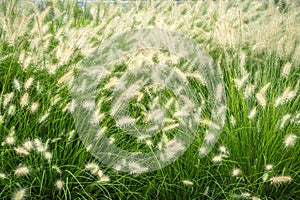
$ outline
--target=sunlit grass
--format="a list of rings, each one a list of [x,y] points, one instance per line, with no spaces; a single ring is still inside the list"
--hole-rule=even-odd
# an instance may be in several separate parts
[[[108,4],[102,4],[83,10],[70,1],[64,5],[55,0],[47,7],[24,4],[28,9],[19,8],[15,0],[4,2],[0,14],[0,98],[0,199],[192,199],[297,199],[300,195],[300,145],[299,141],[300,107],[299,83],[300,73],[299,14],[292,2],[278,4],[255,2],[244,2],[230,3],[209,1],[205,3],[175,5],[166,2],[157,7],[145,5],[128,9]],[[88,148],[81,141],[74,122],[74,105],[71,92],[74,76],[81,68],[84,58],[89,58],[98,45],[115,34],[130,30],[150,27],[169,29],[193,38],[208,52],[223,73],[227,104],[226,122],[219,140],[207,157],[200,158],[202,144],[207,126],[203,125],[196,131],[196,139],[183,155],[170,165],[159,170],[139,175],[117,172],[108,166],[102,164],[88,152]],[[140,143],[119,128],[113,118],[108,115],[111,105],[113,86],[125,71],[141,63],[166,65],[171,68],[184,67],[185,61],[165,52],[148,50],[129,55],[111,64],[110,69],[117,69],[99,84],[99,101],[103,101],[101,110],[106,114],[100,126],[107,127],[107,137],[111,137],[124,149],[151,151],[150,143]],[[144,116],[138,122],[141,126],[148,116],[143,114],[155,100],[146,91],[159,95],[161,103],[167,104],[169,99],[177,97],[170,90],[157,91],[151,87],[145,88],[138,95],[131,99],[131,113],[134,118]],[[189,77],[189,83],[199,95],[194,98],[200,101],[208,93],[198,79]],[[154,147],[158,144],[164,133],[160,129],[153,142]],[[170,105],[170,119],[176,110],[176,99]],[[171,139],[172,134],[177,134],[176,129],[165,134]],[[210,111],[204,110],[204,117],[210,117]],[[171,121],[171,125],[177,121]]]

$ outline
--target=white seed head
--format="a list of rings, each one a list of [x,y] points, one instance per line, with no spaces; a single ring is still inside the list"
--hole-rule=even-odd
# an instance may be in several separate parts
[[[38,102],[33,102],[30,107],[30,112],[33,113],[34,113],[38,110],[39,104]]]
[[[284,141],[285,146],[286,148],[289,147],[293,147],[295,145],[297,138],[297,136],[293,134],[288,134],[290,135],[287,135]]]
[[[47,151],[47,144],[43,144],[38,138],[36,139],[34,139],[34,143],[36,151],[40,153],[42,153],[46,151]]]
[[[232,174],[232,176],[236,176],[234,177],[240,176],[241,172],[242,171],[238,168],[234,168],[236,169],[233,169]]]
[[[12,200],[21,200],[25,199],[26,195],[26,190],[27,189],[21,188],[16,191],[14,193],[12,197]]]
[[[55,182],[55,186],[57,190],[59,190],[63,189],[64,185],[65,185],[64,181],[63,181],[60,179],[59,179]]]
[[[233,80],[235,84],[238,89],[241,89],[246,82],[249,76],[249,73],[246,73],[244,76],[239,79],[236,78],[234,79]]]
[[[164,151],[164,159],[169,160],[173,158],[181,152],[185,150],[186,149],[183,143],[182,145],[182,142],[176,140],[178,139],[173,139],[169,141],[166,144]]]
[[[289,62],[285,64],[282,69],[281,76],[286,77],[290,74],[291,69],[292,65],[293,64]]]
[[[117,120],[116,122],[119,127],[122,127],[127,125],[131,125],[135,123],[136,121],[137,120],[131,117],[127,116],[125,117],[123,117]]]
[[[269,171],[273,169],[273,165],[269,164],[266,165],[266,170]]]
[[[27,90],[31,87],[34,79],[31,77],[28,79],[27,80],[24,84],[24,89]]]
[[[26,92],[22,97],[20,100],[20,103],[21,107],[27,106],[29,102],[29,94]]]
[[[241,192],[241,197],[246,198],[247,198],[247,199],[251,197],[251,194],[247,192],[243,192],[242,194]]]
[[[266,106],[267,102],[264,96],[260,93],[256,93],[256,96],[255,96],[259,104],[264,108]]]
[[[33,148],[33,145],[31,141],[29,140],[28,140],[24,142],[23,145],[24,148],[29,151]]]
[[[16,106],[12,104],[11,104],[8,109],[8,113],[11,117],[12,116],[15,114],[16,110]]]
[[[51,113],[47,112],[45,113],[41,116],[39,118],[39,123],[41,123],[47,119],[50,114]]]
[[[246,99],[252,96],[254,92],[255,88],[255,86],[251,84],[247,85],[244,91],[244,98]]]
[[[175,123],[177,124],[172,124],[164,127],[162,130],[164,132],[166,132],[174,129],[178,127],[179,127],[179,123]]]
[[[228,152],[225,146],[220,146],[219,149],[220,152],[225,154],[229,153]]]
[[[131,174],[140,174],[148,171],[150,169],[147,167],[145,167],[139,164],[138,162],[133,161],[129,163],[128,162],[128,166]]]
[[[70,83],[73,77],[74,73],[74,72],[75,71],[71,70],[68,72],[59,79],[58,82],[59,84],[64,83]]]
[[[255,106],[250,112],[248,116],[249,119],[253,119],[255,117],[257,110]]]
[[[2,172],[0,172],[0,179],[5,179],[6,178],[6,174]]]
[[[259,92],[260,94],[264,95],[270,86],[272,84],[268,83],[267,84],[263,86]]]
[[[24,155],[28,156],[29,154],[29,153],[25,148],[18,146],[20,147],[15,147],[14,150],[15,150],[17,154]]]
[[[61,174],[62,172],[60,168],[56,165],[53,165],[52,167],[57,173]]]
[[[25,166],[21,166],[17,168],[14,172],[15,175],[20,176],[24,176],[29,174],[29,168]]]
[[[251,200],[262,200],[260,198],[253,196],[252,196]]]
[[[15,142],[16,141],[14,136],[15,135],[11,134],[4,139],[6,140],[4,140],[7,145],[13,145]]]
[[[48,151],[44,151],[46,152],[43,152],[43,155],[45,159],[50,161],[52,158],[52,153]]]
[[[290,176],[277,176],[270,178],[271,184],[274,185],[280,184],[289,183],[293,180]]]
[[[183,180],[182,183],[187,186],[190,186],[194,184],[192,181],[188,180]]]
[[[204,139],[207,143],[211,144],[215,142],[216,140],[216,135],[212,133],[208,132],[207,132]]]
[[[268,181],[269,177],[269,175],[270,174],[267,173],[263,174],[262,179],[264,182]]]
[[[237,125],[236,124],[236,120],[234,116],[232,114],[230,117],[230,122],[232,125],[233,126]]]
[[[15,90],[16,88],[19,92],[21,88],[21,86],[20,81],[18,79],[14,79],[13,83]]]
[[[214,122],[210,120],[206,119],[202,119],[201,121],[200,119],[200,123],[208,126],[214,129],[220,130],[220,126]]]
[[[104,175],[102,170],[99,169],[97,173],[97,176],[100,178]]]
[[[203,147],[200,147],[199,151],[200,155],[206,155],[207,153],[207,148]]]
[[[218,163],[223,161],[223,156],[221,155],[217,155],[213,157],[212,160],[213,162]]]
[[[3,103],[3,107],[6,107],[10,102],[13,98],[14,97],[14,93],[12,92],[10,93],[8,93],[4,95]]]
[[[91,163],[87,163],[85,166],[85,169],[91,172],[91,173],[96,175],[100,168],[99,167],[96,163],[92,162],[89,162]]]
[[[280,122],[279,128],[282,129],[283,129],[286,123],[291,117],[291,115],[289,114],[287,114],[283,116]]]
[[[97,183],[106,183],[110,182],[110,177],[106,175],[102,175],[104,176],[100,176],[102,177],[98,179]]]
[[[297,92],[298,89],[296,89],[292,91],[290,86],[288,86],[284,91],[281,96],[280,95],[277,99],[276,97],[275,103],[275,107],[276,107],[285,103],[292,99],[296,96]]]

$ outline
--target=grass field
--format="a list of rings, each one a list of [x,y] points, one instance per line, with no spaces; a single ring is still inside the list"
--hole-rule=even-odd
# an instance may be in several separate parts
[[[295,199],[300,199],[300,90],[300,17],[297,1],[207,1],[189,2],[178,5],[172,1],[164,1],[158,4],[154,0],[140,6],[138,2],[130,9],[106,3],[94,4],[87,8],[78,8],[75,1],[61,2],[57,0],[36,4],[24,1],[21,6],[16,0],[8,0],[0,5],[0,152],[0,199],[171,199]],[[114,60],[107,67],[108,72],[98,83],[95,115],[92,122],[99,126],[101,136],[108,138],[107,143],[114,144],[129,151],[149,152],[166,147],[177,134],[181,134],[178,113],[181,107],[180,100],[170,88],[161,88],[155,84],[145,84],[135,93],[129,95],[127,114],[130,118],[116,120],[111,112],[115,98],[114,87],[124,87],[129,88],[136,83],[136,79],[148,75],[129,73],[140,65],[162,65],[177,72],[192,90],[187,92],[199,105],[195,106],[197,129],[190,131],[195,137],[191,145],[172,163],[160,169],[144,173],[130,173],[122,171],[122,164],[116,169],[103,163],[92,154],[93,147],[84,143],[76,125],[76,116],[83,120],[87,117],[78,112],[78,106],[74,100],[73,91],[77,76],[83,69],[88,69],[97,47],[120,33],[146,28],[153,28],[171,30],[194,40],[211,56],[223,79],[227,107],[225,124],[221,128],[219,137],[213,134],[209,137],[206,133],[211,125],[210,94],[205,83],[198,75],[186,69],[192,64],[171,52],[149,49],[134,52]],[[138,127],[145,131],[155,118],[157,106],[168,107],[168,112],[163,116],[164,126],[154,129],[157,134],[150,138],[136,138],[129,132]],[[200,147],[204,141],[215,145],[205,157],[205,149]],[[123,128],[121,124],[129,124],[134,121],[136,125]],[[134,166],[135,172],[143,172],[138,166]]]

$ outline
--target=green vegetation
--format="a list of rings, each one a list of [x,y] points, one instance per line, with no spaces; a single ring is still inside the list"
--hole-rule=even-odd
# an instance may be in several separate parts
[[[9,0],[1,5],[0,19],[0,199],[179,199],[298,199],[300,195],[300,97],[299,93],[300,75],[300,16],[296,6],[291,2],[229,1],[202,1],[177,5],[166,1],[158,5],[142,5],[127,9],[119,6],[103,3],[84,9],[78,8],[74,0],[64,4],[54,0],[47,5],[25,3],[20,5],[14,0]],[[222,72],[227,102],[226,122],[215,146],[207,156],[200,158],[203,151],[200,147],[205,138],[207,124],[199,123],[199,129],[195,131],[196,138],[192,145],[173,163],[157,171],[139,174],[131,174],[116,171],[98,161],[89,151],[89,147],[83,144],[74,122],[74,103],[71,91],[76,73],[82,70],[83,61],[88,60],[99,45],[116,34],[142,28],[162,28],[181,33],[197,41],[209,54]],[[181,69],[195,91],[195,98],[199,103],[204,102],[208,92],[198,79],[185,72],[186,61],[169,52],[154,50],[145,50],[127,55],[112,63],[108,67],[113,73],[108,75],[99,82],[97,103],[100,109],[97,122],[102,128],[107,127],[104,135],[124,149],[150,151],[159,144],[161,138],[167,143],[178,133],[178,129],[164,132],[160,129],[152,141],[138,141],[117,126],[114,118],[110,116],[111,103],[114,99],[113,89],[123,74],[137,65],[154,63]],[[129,102],[130,117],[138,118],[137,123],[141,127],[147,119],[147,114],[157,95],[164,106],[173,98],[167,117],[170,125],[178,123],[173,117],[176,110],[176,96],[169,88],[159,89],[150,85],[142,88]],[[210,112],[207,104],[200,118],[209,120]]]

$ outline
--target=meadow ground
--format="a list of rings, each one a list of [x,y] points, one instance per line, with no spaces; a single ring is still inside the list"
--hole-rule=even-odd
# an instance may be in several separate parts
[[[0,158],[0,199],[228,199],[300,199],[300,97],[299,93],[300,75],[300,14],[297,10],[298,4],[293,1],[204,1],[188,2],[178,5],[172,1],[154,2],[141,5],[137,2],[131,9],[106,3],[94,4],[86,8],[79,8],[74,1],[61,2],[57,0],[34,4],[24,1],[20,4],[15,0],[8,0],[0,5]],[[224,96],[226,103],[224,123],[219,131],[221,136],[209,131],[211,127],[216,128],[210,119],[214,114],[211,109],[209,87],[198,73],[189,70],[192,64],[186,59],[165,50],[146,49],[121,56],[109,64],[97,86],[97,98],[94,104],[86,101],[84,107],[96,106],[90,121],[101,128],[92,140],[108,138],[107,143],[116,145],[131,152],[161,150],[174,144],[174,137],[181,134],[180,117],[184,116],[186,105],[192,107],[197,128],[190,131],[195,137],[190,147],[175,146],[170,152],[181,148],[186,151],[172,163],[158,170],[142,173],[146,170],[137,165],[131,166],[131,173],[123,172],[123,165],[111,166],[104,164],[92,155],[93,147],[85,144],[75,123],[79,116],[83,123],[87,122],[84,115],[78,114],[78,103],[74,99],[73,91],[77,76],[95,56],[94,51],[103,43],[118,34],[147,28],[167,29],[195,40],[212,58],[224,83]],[[171,70],[191,88],[186,94],[192,96],[194,103],[176,95],[171,87],[161,87],[151,82],[137,87],[137,78],[146,77],[145,72],[131,73],[135,66],[165,65],[161,72]],[[115,88],[136,88],[128,97],[126,117],[115,119],[113,103],[118,92]],[[153,137],[130,135],[135,127],[147,132],[149,124],[153,125],[163,119],[164,127],[153,129],[156,133]],[[213,149],[207,149],[202,143],[213,144]],[[160,107],[169,109],[161,116]],[[127,48],[121,44],[112,48]],[[183,100],[184,106],[180,107]]]

